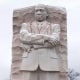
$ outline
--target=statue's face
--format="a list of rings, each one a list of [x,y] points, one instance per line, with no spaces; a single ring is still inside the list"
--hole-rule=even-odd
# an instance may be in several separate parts
[[[44,9],[46,8],[40,7],[36,7],[35,10],[35,19],[40,22],[46,20],[47,14],[46,10]]]

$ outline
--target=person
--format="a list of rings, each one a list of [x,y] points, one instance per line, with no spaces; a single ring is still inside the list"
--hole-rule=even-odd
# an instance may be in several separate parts
[[[48,15],[47,11],[45,7],[41,5],[37,5],[35,8],[35,21],[26,23],[22,23],[21,29],[20,32],[20,40],[23,46],[22,46],[24,50],[23,57],[22,55],[22,60],[21,64],[20,69],[22,72],[22,80],[59,80],[59,65],[57,53],[56,54],[55,46],[59,44],[60,38],[60,25],[58,24],[54,24],[47,21]]]

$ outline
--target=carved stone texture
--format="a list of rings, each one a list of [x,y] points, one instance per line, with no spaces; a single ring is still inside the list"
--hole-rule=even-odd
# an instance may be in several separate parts
[[[32,7],[28,7],[16,10],[13,11],[13,35],[12,50],[12,58],[11,73],[11,80],[22,80],[20,76],[21,76],[20,67],[22,59],[23,51],[24,51],[21,45],[22,45],[20,41],[20,33],[21,25],[24,21],[25,23],[28,22],[33,22],[35,18],[34,17],[34,10],[35,6],[30,6]],[[60,75],[60,79],[58,80],[67,80],[67,73],[68,69],[67,65],[68,67],[67,62],[67,28],[66,19],[67,21],[66,16],[66,12],[65,8],[59,7],[50,6],[46,5],[42,5],[46,8],[48,14],[48,18],[47,21],[54,24],[60,24],[61,31],[60,36],[60,43],[57,47],[56,45],[56,49],[58,57],[60,73],[59,73]]]

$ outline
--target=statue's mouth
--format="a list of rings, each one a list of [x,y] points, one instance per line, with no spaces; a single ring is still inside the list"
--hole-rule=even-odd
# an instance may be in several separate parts
[[[42,14],[38,14],[35,16],[42,16]]]

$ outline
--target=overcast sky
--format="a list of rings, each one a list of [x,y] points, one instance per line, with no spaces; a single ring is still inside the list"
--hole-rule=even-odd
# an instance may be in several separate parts
[[[57,6],[65,7],[67,10],[67,21],[68,37],[68,67],[71,68],[76,69],[74,70],[80,72],[80,61],[79,63],[80,59],[80,0],[0,0],[0,38],[1,36],[0,41],[0,80],[7,80],[9,78],[10,70],[11,63],[11,59],[12,51],[11,53],[12,41],[12,22],[13,10],[16,9],[25,7],[34,5],[39,4],[44,4],[48,5]]]

